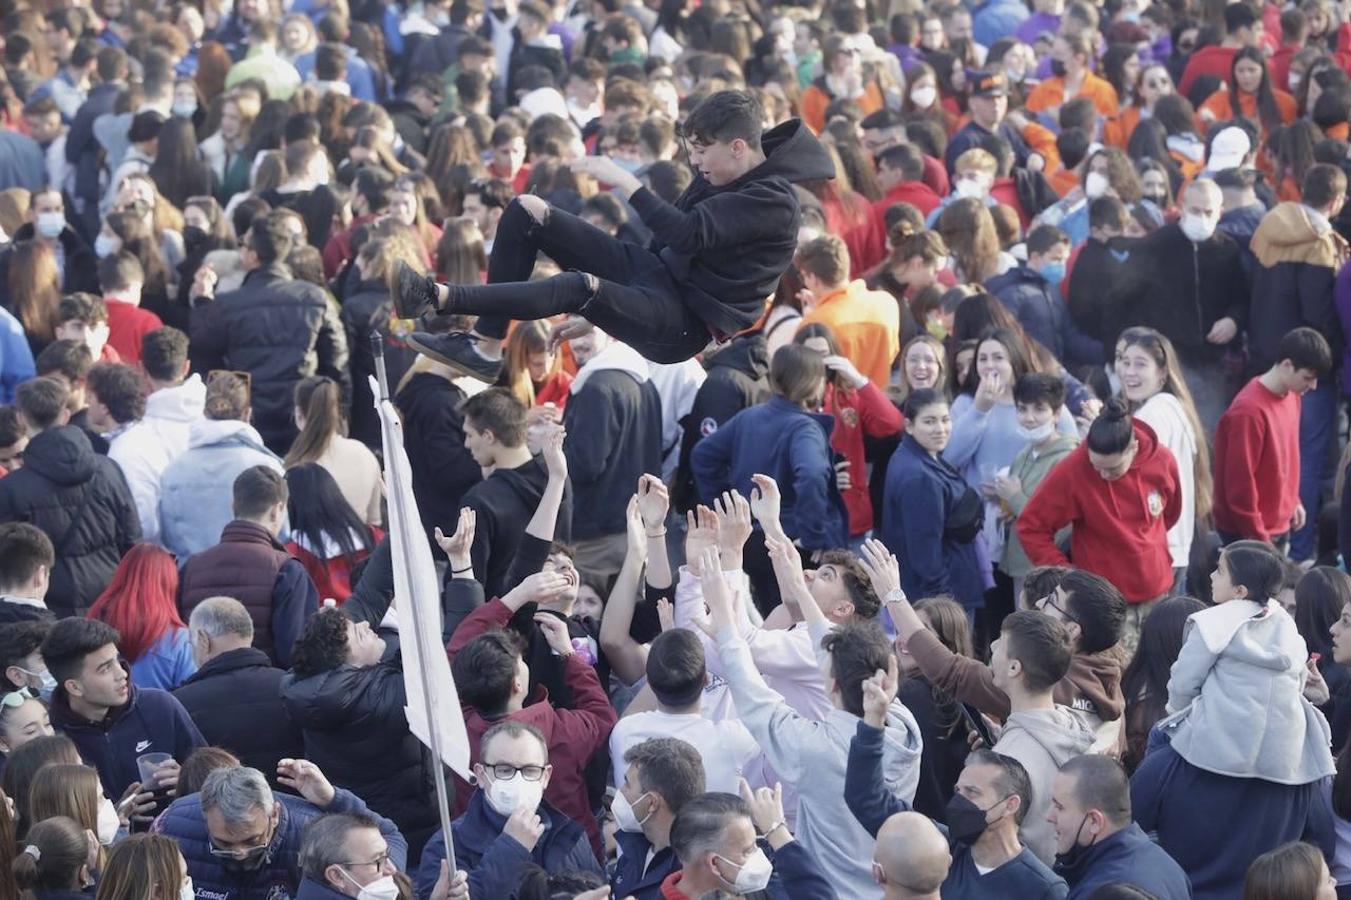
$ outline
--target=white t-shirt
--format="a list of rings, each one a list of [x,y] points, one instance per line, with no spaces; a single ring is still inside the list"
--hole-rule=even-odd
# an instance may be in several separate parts
[[[623,785],[627,765],[624,761],[624,753],[630,748],[651,738],[677,738],[691,744],[699,753],[704,764],[706,791],[739,793],[739,779],[744,776],[753,786],[763,781],[760,747],[742,723],[734,718],[715,722],[696,714],[674,714],[658,711],[648,711],[625,717],[615,725],[610,738],[610,748],[614,785]]]

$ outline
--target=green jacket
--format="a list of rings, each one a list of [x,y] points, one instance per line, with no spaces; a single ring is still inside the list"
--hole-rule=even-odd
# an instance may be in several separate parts
[[[1030,445],[1019,451],[1009,468],[1009,477],[1017,477],[1021,482],[1021,491],[1005,503],[1011,512],[1011,517],[1004,520],[1006,535],[1003,551],[999,566],[1011,578],[1023,577],[1034,567],[1022,547],[1013,524],[1021,513],[1038,484],[1044,479],[1051,469],[1077,447],[1080,441],[1077,437],[1058,434],[1041,454],[1034,456]],[[1057,543],[1063,543],[1070,531],[1066,528],[1056,535]]]

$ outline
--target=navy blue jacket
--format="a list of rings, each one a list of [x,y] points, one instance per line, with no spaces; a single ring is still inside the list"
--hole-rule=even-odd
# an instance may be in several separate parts
[[[980,147],[985,139],[993,134],[974,121],[970,121],[953,135],[946,148],[944,159],[949,176],[955,173],[956,159],[967,150]],[[1006,120],[999,124],[993,133],[1007,140],[1013,149],[1017,168],[1025,168],[1028,158],[1032,151],[1017,129]]]
[[[64,686],[57,686],[52,698],[50,716],[53,727],[71,739],[85,762],[97,769],[105,793],[110,797],[120,797],[129,785],[140,780],[136,757],[149,752],[166,752],[181,764],[198,747],[206,746],[206,741],[182,705],[168,692],[150,688],[137,688],[129,683],[130,697],[124,706],[110,710],[102,722],[91,722],[72,711]]]
[[[1335,845],[1334,817],[1330,799],[1329,779],[1302,785],[1284,785],[1262,780],[1223,776],[1191,766],[1153,731],[1150,748],[1130,780],[1133,816],[1143,831],[1156,833],[1159,846],[1178,863],[1190,879],[1195,900],[1232,900],[1242,894],[1244,875],[1254,858],[1287,842],[1304,841],[1315,844],[1330,859]],[[1215,823],[1231,823],[1219,829]]]
[[[174,839],[178,844],[199,897],[210,897],[214,900],[272,900],[293,895],[302,881],[299,854],[303,829],[312,821],[325,813],[353,813],[373,817],[386,841],[391,860],[401,872],[406,868],[407,844],[391,821],[376,814],[351,792],[338,788],[331,803],[323,810],[301,797],[278,793],[273,796],[281,805],[280,818],[263,865],[256,871],[236,873],[227,871],[219,858],[211,855],[209,838],[198,793],[177,799],[153,824],[152,830]]]
[[[537,809],[545,829],[531,852],[513,838],[501,834],[507,819],[493,810],[480,790],[474,792],[463,815],[452,822],[457,869],[468,872],[471,897],[504,900],[515,897],[527,864],[534,863],[552,874],[568,871],[583,871],[603,874],[593,852],[585,829],[545,801]],[[425,846],[415,881],[418,896],[429,896],[439,875],[441,863],[446,856],[444,832],[438,829]]]
[[[953,861],[941,892],[944,900],[983,900],[990,897],[1016,897],[1031,900],[1063,900],[1067,890],[1065,882],[1042,863],[1026,848],[1015,858],[983,876],[975,869],[970,857],[970,846],[953,842],[952,847]],[[849,748],[844,797],[850,811],[867,831],[875,837],[881,826],[891,815],[909,810],[909,806],[884,789],[882,770],[884,732],[860,720]]]
[[[622,898],[631,897],[635,900],[661,900],[661,885],[667,876],[682,867],[670,846],[654,854],[650,865],[643,871],[652,845],[643,834],[617,830],[614,835],[620,851],[611,880],[612,896]]]
[[[627,503],[641,474],[660,474],[662,458],[662,416],[660,395],[650,378],[640,383],[631,373],[619,368],[595,368],[600,362],[591,362],[593,368],[580,389],[575,388],[564,409],[563,424],[571,436],[565,447],[572,489],[571,539],[576,542],[625,533]],[[515,525],[523,531],[529,515]]]
[[[1160,900],[1192,900],[1191,883],[1177,862],[1149,839],[1137,823],[1132,824],[1080,851],[1072,863],[1058,860],[1054,869],[1071,885],[1070,900],[1089,897],[1098,886],[1113,882],[1127,883],[1147,890]]]
[[[321,883],[306,876],[301,882],[298,892],[295,896],[295,900],[350,900],[349,895],[343,893],[326,884]]]
[[[747,408],[733,416],[695,446],[689,458],[701,501],[709,502],[726,490],[733,488],[750,497],[752,474],[768,474],[776,480],[782,495],[781,520],[787,536],[798,541],[808,551],[840,548],[847,545],[847,513],[837,486],[829,442],[835,419],[831,416],[806,412],[782,396],[774,396],[768,402]]]
[[[1094,362],[1100,350],[1096,342],[1080,333],[1069,316],[1067,304],[1061,299],[1058,291],[1039,273],[1026,266],[1018,266],[986,281],[986,289],[999,299],[1020,324],[1025,332],[1051,351],[1057,359]]]
[[[880,538],[900,561],[902,588],[908,596],[918,598],[949,594],[969,609],[983,606],[985,586],[975,542],[960,542],[946,532],[957,505],[968,489],[965,479],[950,464],[929,454],[908,434],[888,464]]]

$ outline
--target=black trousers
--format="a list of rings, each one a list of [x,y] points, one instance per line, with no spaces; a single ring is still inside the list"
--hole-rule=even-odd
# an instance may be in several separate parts
[[[486,338],[504,338],[510,319],[539,319],[561,314],[578,313],[616,339],[628,344],[645,357],[658,363],[675,363],[691,358],[709,343],[710,331],[681,298],[680,288],[658,256],[644,248],[614,238],[577,217],[550,205],[544,225],[537,223],[518,200],[513,200],[499,221],[489,264],[488,285],[451,285],[446,312],[479,315],[476,330]],[[529,282],[538,252],[543,252],[565,270],[564,274]]]

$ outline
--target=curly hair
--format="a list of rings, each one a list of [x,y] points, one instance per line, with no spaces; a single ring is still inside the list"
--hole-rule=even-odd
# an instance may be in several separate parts
[[[348,627],[351,621],[340,609],[322,609],[310,618],[301,635],[294,644],[292,655],[292,668],[298,678],[307,678],[336,668],[346,663],[348,658]]]

